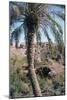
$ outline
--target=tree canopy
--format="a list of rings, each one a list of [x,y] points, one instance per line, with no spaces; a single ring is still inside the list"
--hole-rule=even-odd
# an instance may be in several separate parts
[[[10,37],[12,41],[13,37],[15,39],[19,39],[20,33],[24,33],[22,31],[22,27],[24,28],[25,38],[26,41],[27,39],[27,33],[29,30],[30,32],[33,27],[34,32],[35,30],[37,42],[41,42],[41,34],[42,32],[40,31],[40,27],[43,31],[46,38],[47,36],[48,41],[52,41],[51,40],[50,34],[52,34],[55,39],[56,42],[59,43],[61,43],[58,41],[62,41],[63,43],[63,30],[61,26],[56,20],[54,17],[55,16],[56,16],[62,20],[60,21],[63,21],[64,23],[65,19],[65,14],[64,9],[65,11],[65,6],[63,5],[53,5],[38,3],[33,3],[17,2],[10,2],[10,8],[9,6],[10,16],[10,30],[11,28],[14,24],[14,23],[21,22],[21,25],[20,26],[15,28],[13,32],[12,30]],[[58,10],[50,10],[52,6],[56,7]],[[49,27],[51,31],[49,34],[48,30],[48,26]],[[30,30],[27,29],[30,28]],[[54,7],[53,9],[55,9]],[[62,10],[59,10],[60,9]]]

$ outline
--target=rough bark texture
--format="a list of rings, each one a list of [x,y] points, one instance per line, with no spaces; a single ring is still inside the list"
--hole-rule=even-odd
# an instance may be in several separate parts
[[[29,72],[30,77],[33,89],[34,96],[42,96],[41,91],[37,78],[35,71],[34,64],[34,54],[35,50],[34,45],[34,33],[28,33],[28,37],[27,35],[28,39],[27,51],[28,53],[27,52],[28,55],[27,56],[28,60]]]
[[[15,40],[15,48],[18,48],[18,40]]]

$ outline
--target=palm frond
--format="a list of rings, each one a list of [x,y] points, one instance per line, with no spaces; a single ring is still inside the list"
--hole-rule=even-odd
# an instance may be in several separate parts
[[[52,33],[54,37],[56,42],[61,41],[62,40],[63,42],[63,35],[58,32],[60,31],[57,30],[55,25],[51,23],[48,23],[48,27],[49,26],[51,30],[51,35]]]
[[[64,21],[65,19],[65,13],[63,12],[57,11],[59,12],[51,11],[50,14],[53,14],[54,16],[54,14],[60,18]]]
[[[13,32],[9,33],[11,34],[10,39],[11,43],[12,42],[14,38],[14,40],[19,40],[19,39],[22,29],[21,29],[23,25],[22,23],[20,26],[16,28]]]
[[[59,22],[58,24],[50,15],[47,15],[49,22],[52,23],[53,26],[56,26],[57,29],[55,30],[59,31],[59,34],[63,34],[63,31],[60,25],[59,26]]]
[[[46,38],[47,38],[48,42],[52,40],[51,39],[49,35],[47,29],[49,28],[43,24],[44,25],[40,25],[43,31]]]
[[[39,29],[36,34],[37,44],[41,46],[41,34]]]

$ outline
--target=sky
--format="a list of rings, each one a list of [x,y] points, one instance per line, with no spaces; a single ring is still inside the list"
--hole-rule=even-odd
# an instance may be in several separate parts
[[[55,11],[64,12],[64,9],[62,9],[57,6],[57,7],[54,5],[48,5],[48,12],[51,13],[49,12],[53,11],[57,12]],[[55,16],[53,16],[56,21],[57,22],[61,25],[63,32],[63,41],[64,39],[64,21],[62,21],[59,17]],[[42,33],[41,37],[41,41],[44,42],[48,42],[47,38],[44,36],[44,33],[42,29],[40,29],[41,34]],[[22,27],[22,33],[20,37],[19,43],[24,43],[25,41],[24,35],[24,31]],[[23,23],[20,22],[16,22],[18,23],[15,23],[11,30],[12,31],[17,27],[18,27]],[[52,34],[51,35],[50,32],[51,34],[51,31],[49,27],[48,28],[48,35],[49,33],[50,35],[50,37],[52,40],[52,42],[55,42],[55,40]],[[36,41],[36,40],[35,39],[35,41]]]

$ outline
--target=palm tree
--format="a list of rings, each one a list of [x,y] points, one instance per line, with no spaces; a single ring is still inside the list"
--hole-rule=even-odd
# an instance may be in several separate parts
[[[18,22],[22,22],[22,23],[19,27],[14,29],[15,30],[11,33],[12,35],[11,41],[12,40],[14,36],[16,39],[17,40],[18,40],[18,36],[19,36],[22,30],[21,27],[25,28],[24,29],[26,44],[27,48],[27,52],[28,68],[30,77],[32,85],[34,95],[37,96],[42,96],[41,90],[36,76],[34,65],[34,54],[35,50],[34,43],[34,38],[36,34],[37,39],[37,43],[40,43],[41,41],[41,34],[40,29],[42,29],[44,33],[44,35],[48,38],[46,39],[50,40],[50,37],[47,30],[48,30],[48,25],[51,28],[53,36],[57,38],[55,38],[57,41],[58,36],[61,36],[63,35],[63,32],[61,26],[53,19],[52,14],[54,14],[60,18],[60,19],[64,20],[64,13],[62,12],[58,13],[60,12],[55,12],[51,11],[49,14],[48,10],[48,6],[47,4],[33,3],[28,3],[10,2],[10,30],[11,28],[14,24],[14,23]],[[57,7],[63,9],[64,8],[63,4],[62,6],[59,6]],[[55,28],[54,26],[55,24]],[[63,37],[59,37],[61,38]],[[16,44],[17,46],[17,43]]]

